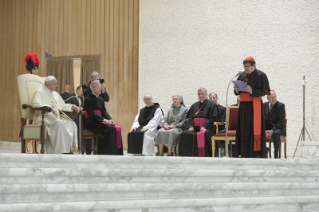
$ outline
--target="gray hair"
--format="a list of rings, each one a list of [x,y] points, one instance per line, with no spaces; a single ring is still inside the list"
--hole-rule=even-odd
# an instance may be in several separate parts
[[[91,82],[90,87],[92,91],[92,88],[99,84],[100,84],[99,80],[94,80],[96,81]]]
[[[93,71],[91,75],[91,79],[93,79],[97,76],[101,77],[100,76],[100,74],[98,72],[94,71]]]
[[[200,91],[204,90],[207,95],[207,89],[203,87],[201,87],[197,90]]]

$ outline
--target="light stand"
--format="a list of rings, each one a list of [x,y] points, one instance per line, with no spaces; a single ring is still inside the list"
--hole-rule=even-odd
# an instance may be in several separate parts
[[[226,133],[225,138],[225,143],[226,157],[229,157],[228,146],[229,143],[228,138],[228,123],[227,119],[228,113],[227,115],[228,111],[228,95],[229,87],[233,79],[238,76],[241,72],[238,72],[230,81],[227,88],[226,97],[226,113],[225,128],[226,132],[225,130]],[[232,145],[231,147],[231,152],[232,150]]]
[[[301,130],[300,134],[295,150],[293,157],[294,159],[299,143],[299,141],[305,141],[305,132],[307,132],[309,138],[311,141],[311,138],[305,124],[305,88],[306,84],[305,75],[303,75],[303,84],[302,82],[303,88],[303,126]]]

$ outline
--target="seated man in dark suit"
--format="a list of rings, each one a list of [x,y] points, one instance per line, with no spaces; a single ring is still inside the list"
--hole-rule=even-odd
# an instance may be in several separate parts
[[[73,104],[80,108],[81,112],[83,109],[83,100],[82,96],[83,94],[81,85],[76,88],[76,92],[72,94],[71,95],[72,98],[70,98],[71,102],[71,104]],[[78,128],[78,145],[80,141],[80,138],[79,133],[81,129],[80,128],[80,114],[74,113],[73,115],[73,119],[76,124]]]
[[[218,121],[221,122],[225,122],[226,120],[226,107],[223,106],[218,103],[218,97],[216,93],[214,92],[213,92],[209,94],[209,99],[214,102],[217,106],[218,114]],[[225,132],[223,131],[225,131],[225,127],[224,125],[220,125],[219,127],[219,131]]]
[[[92,71],[90,82],[86,83],[82,85],[83,91],[83,93],[86,99],[92,92],[90,86],[91,82],[96,81],[94,80],[99,80],[101,84],[101,94],[99,96],[103,98],[105,102],[108,102],[109,100],[109,96],[106,90],[105,84],[104,83],[104,79],[101,79],[99,73],[94,71],[93,73]]]
[[[223,106],[218,103],[218,97],[217,93],[213,92],[209,94],[209,99],[216,104],[218,113],[218,122],[225,122],[226,120],[226,107]],[[219,145],[218,147],[216,142],[215,152],[216,150],[215,155],[217,155],[224,156],[222,152],[226,152],[224,150],[220,152],[219,153],[219,149],[217,147],[221,148],[225,148],[225,141],[221,140],[220,142],[219,140]],[[224,133],[226,132],[225,125],[219,125],[218,127],[219,133]]]
[[[271,137],[273,138],[274,146],[274,154],[275,158],[278,158],[278,153],[280,138],[281,135],[284,135],[284,130],[285,130],[284,126],[286,114],[285,109],[285,105],[277,100],[276,93],[274,90],[271,90],[269,95],[267,95],[268,102],[263,103],[263,107],[265,120],[266,128],[266,137],[270,138]]]

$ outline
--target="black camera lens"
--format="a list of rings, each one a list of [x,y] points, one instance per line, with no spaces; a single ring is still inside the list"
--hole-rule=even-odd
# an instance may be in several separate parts
[[[104,83],[104,79],[101,79],[100,77],[99,81],[101,84]]]

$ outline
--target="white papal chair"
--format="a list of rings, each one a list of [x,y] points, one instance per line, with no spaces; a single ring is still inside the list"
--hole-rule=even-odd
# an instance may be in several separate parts
[[[38,108],[31,107],[31,102],[33,95],[37,89],[43,86],[45,79],[36,75],[30,74],[24,74],[17,77],[17,86],[19,102],[20,113],[21,121],[21,153],[25,153],[25,140],[35,140],[40,141],[41,147],[41,154],[45,154],[44,147],[46,138],[46,134],[44,122],[44,116],[45,112],[50,112],[51,108],[46,106]],[[40,110],[42,115],[42,125],[26,125],[25,123],[26,119],[32,119],[35,110]]]

